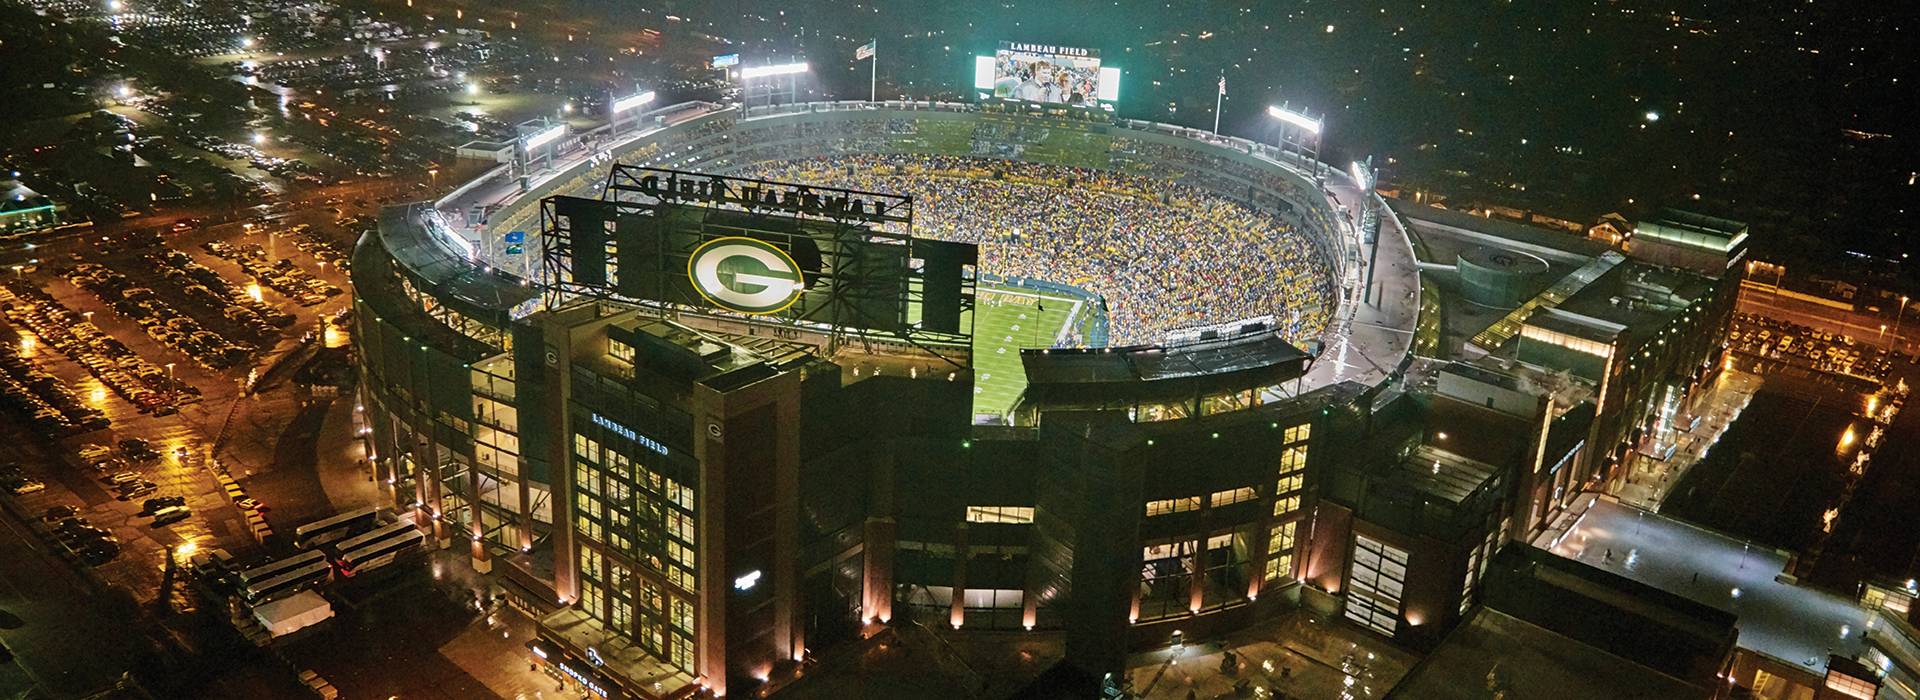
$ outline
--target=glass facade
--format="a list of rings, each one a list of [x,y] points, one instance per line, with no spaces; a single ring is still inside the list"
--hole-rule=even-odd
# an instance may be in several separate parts
[[[1394,635],[1400,613],[1409,552],[1357,534],[1352,553],[1352,569],[1349,577],[1348,594],[1345,615],[1349,620],[1387,636]]]
[[[666,458],[659,443],[606,419],[575,421],[572,448],[574,527],[578,540],[580,590],[579,607],[612,632],[629,638],[646,651],[688,673],[693,673],[693,649],[696,627],[694,609],[698,594],[694,488],[666,475]]]

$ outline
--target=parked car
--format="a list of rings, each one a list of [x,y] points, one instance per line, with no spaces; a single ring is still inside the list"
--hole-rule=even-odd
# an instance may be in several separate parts
[[[142,513],[156,513],[165,508],[173,506],[184,506],[187,500],[181,496],[160,496],[162,497],[148,498],[143,503]]]
[[[191,516],[191,510],[183,506],[172,506],[155,513],[152,527],[161,527],[184,520]]]
[[[60,505],[47,508],[41,518],[42,522],[51,524],[60,522],[69,518],[75,517],[79,511],[77,507],[69,505]]]

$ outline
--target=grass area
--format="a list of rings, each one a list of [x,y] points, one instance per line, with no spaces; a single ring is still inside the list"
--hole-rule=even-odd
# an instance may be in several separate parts
[[[979,286],[974,325],[975,413],[1007,414],[1025,389],[1026,382],[1019,354],[1019,349],[1051,347],[1069,323],[1083,324],[1089,312],[1081,300],[1059,294],[1043,293],[983,283]]]

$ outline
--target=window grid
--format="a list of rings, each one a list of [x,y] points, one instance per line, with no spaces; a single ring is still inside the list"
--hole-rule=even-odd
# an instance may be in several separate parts
[[[1387,636],[1392,636],[1397,628],[1408,556],[1407,552],[1364,536],[1357,536],[1353,549],[1353,564],[1349,579],[1349,592],[1345,614],[1348,619]]]

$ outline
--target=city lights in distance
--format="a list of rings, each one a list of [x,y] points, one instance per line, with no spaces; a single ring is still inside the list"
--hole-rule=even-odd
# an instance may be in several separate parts
[[[795,63],[740,68],[740,78],[744,80],[757,78],[804,73],[810,70],[808,62],[799,62]]]
[[[1274,106],[1268,106],[1268,115],[1285,123],[1295,126],[1315,135],[1320,134],[1323,125],[1321,120],[1312,118],[1300,113]]]

